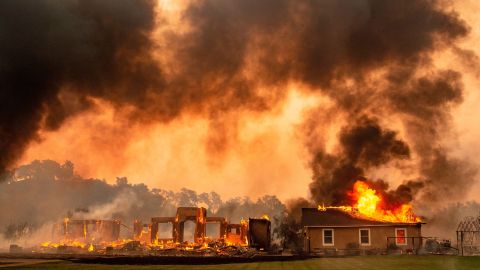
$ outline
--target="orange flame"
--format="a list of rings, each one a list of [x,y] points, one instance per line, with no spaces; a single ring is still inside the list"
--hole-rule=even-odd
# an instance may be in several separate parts
[[[421,222],[420,218],[415,215],[412,210],[412,206],[409,204],[404,204],[397,206],[386,206],[381,194],[378,194],[376,190],[372,189],[365,181],[356,181],[351,192],[348,194],[352,199],[354,204],[353,205],[360,215],[373,219],[389,222],[407,222],[405,223]]]

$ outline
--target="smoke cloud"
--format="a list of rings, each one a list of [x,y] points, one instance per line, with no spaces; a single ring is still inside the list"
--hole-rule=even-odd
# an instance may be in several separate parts
[[[252,217],[260,217],[265,214],[278,220],[285,210],[285,206],[274,196],[264,196],[255,201],[244,197],[231,198],[225,201],[215,192],[205,193],[199,193],[185,188],[177,192],[159,189],[151,189],[143,184],[130,184],[127,179],[123,177],[117,178],[116,183],[111,185],[99,179],[85,179],[77,175],[71,162],[60,164],[50,160],[44,160],[21,166],[15,172],[6,182],[0,183],[0,208],[2,215],[0,223],[0,249],[11,242],[29,239],[26,245],[34,245],[42,242],[31,239],[32,235],[37,237],[39,231],[43,236],[42,241],[51,240],[52,225],[61,221],[66,217],[74,219],[118,219],[127,227],[122,229],[124,238],[132,238],[132,232],[127,229],[132,227],[134,220],[140,220],[149,224],[152,217],[165,216],[175,216],[177,207],[183,206],[202,207],[207,208],[207,215],[225,217],[232,223],[239,223],[241,219]],[[274,221],[272,226],[277,227],[279,221]]]
[[[110,104],[128,121],[135,123],[172,121],[187,113],[209,119],[209,141],[206,146],[212,155],[217,155],[235,143],[240,115],[257,115],[274,110],[287,99],[289,82],[299,84],[304,92],[326,98],[329,105],[319,104],[306,118],[300,129],[306,147],[311,155],[309,163],[312,169],[311,198],[315,203],[341,204],[355,180],[366,178],[371,172],[383,167],[407,168],[411,172],[395,190],[389,188],[389,179],[370,179],[371,183],[380,187],[391,202],[407,202],[417,198],[427,202],[438,202],[446,196],[453,200],[464,196],[477,173],[467,162],[451,155],[443,140],[446,135],[455,137],[451,129],[451,111],[463,101],[463,83],[461,73],[450,68],[441,70],[434,64],[434,54],[449,49],[463,51],[457,43],[469,34],[469,27],[449,5],[448,1],[434,0],[402,1],[362,0],[357,1],[205,0],[188,2],[181,14],[182,30],[169,29],[161,32],[162,47],[154,39],[154,31],[167,22],[153,0],[89,1],[20,1],[6,0],[0,2],[0,86],[2,90],[0,101],[0,169],[10,168],[41,130],[57,130],[69,118],[87,111],[97,99]],[[336,129],[340,130],[335,135],[334,149],[327,148],[331,143],[324,133]],[[108,193],[121,187],[93,181]],[[156,194],[152,198],[159,206],[165,197]]]
[[[314,180],[310,186],[311,191],[314,201],[333,205],[348,204],[347,190],[352,187],[356,180],[362,179],[366,169],[385,164],[394,159],[408,159],[410,156],[410,151],[408,146],[404,142],[397,139],[397,134],[390,130],[382,130],[378,123],[374,120],[363,118],[353,125],[343,128],[339,135],[340,144],[342,148],[334,155],[318,151],[312,163],[314,171]]]
[[[1,67],[0,84],[2,91],[0,102],[0,135],[3,139],[0,145],[0,151],[4,153],[0,159],[0,168],[5,168],[23,152],[29,141],[36,138],[37,132],[41,129],[51,130],[59,127],[66,118],[89,108],[92,98],[102,98],[119,105],[145,105],[148,100],[149,91],[162,88],[162,73],[149,54],[153,45],[148,35],[155,27],[155,8],[154,1],[145,0],[137,1],[50,1],[7,1],[0,2],[0,37],[1,41],[0,50]]]

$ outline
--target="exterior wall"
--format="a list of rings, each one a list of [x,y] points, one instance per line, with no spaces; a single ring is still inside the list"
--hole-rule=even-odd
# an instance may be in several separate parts
[[[399,228],[403,228],[407,229],[406,241],[407,245],[397,245],[398,248],[403,249],[410,249],[415,248],[421,245],[420,238],[409,238],[412,237],[421,237],[421,227],[416,225],[413,225],[385,226],[345,227],[306,227],[305,247],[305,251],[309,253],[314,253],[321,250],[330,249],[350,249],[355,248],[367,250],[372,249],[387,249],[387,241],[387,237],[395,237],[395,229]],[[323,229],[333,229],[333,233],[334,245],[323,245]],[[360,229],[370,229],[370,245],[360,245]],[[388,243],[395,243],[395,238],[390,238]]]

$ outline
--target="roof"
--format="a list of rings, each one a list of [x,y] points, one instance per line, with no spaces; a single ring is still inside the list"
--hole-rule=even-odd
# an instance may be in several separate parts
[[[302,227],[352,227],[375,226],[418,226],[423,223],[403,223],[387,222],[375,220],[361,218],[348,213],[340,209],[326,209],[325,211],[321,211],[316,208],[302,208]]]
[[[465,217],[464,220],[460,222],[457,228],[458,233],[459,232],[463,231],[464,232],[480,232],[480,217],[477,217],[477,218],[469,216],[470,217]]]

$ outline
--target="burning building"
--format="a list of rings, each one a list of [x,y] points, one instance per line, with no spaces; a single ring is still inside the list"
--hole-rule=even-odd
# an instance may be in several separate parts
[[[221,242],[227,245],[235,245],[248,246],[247,232],[249,229],[249,223],[243,220],[238,224],[228,223],[225,217],[207,217],[206,209],[202,207],[179,207],[175,217],[155,217],[151,219],[150,243],[153,244],[180,243],[184,243],[184,236],[185,222],[189,221],[193,221],[195,224],[193,243],[186,243],[201,245],[210,242]],[[219,237],[216,239],[211,239],[206,236],[206,227],[207,223],[219,223]],[[168,223],[172,225],[171,238],[159,238],[158,228],[161,223]],[[255,234],[265,234],[259,238],[270,239],[270,229],[261,231],[255,230]],[[136,238],[140,238],[140,233],[142,229],[141,225],[135,225],[136,229]],[[266,219],[260,219],[264,220],[270,224],[270,221]],[[148,227],[144,224],[143,228]],[[269,224],[267,228],[271,228]]]
[[[179,207],[175,217],[156,217],[152,218],[151,242],[156,243],[160,241],[184,242],[184,227],[186,221],[193,221],[195,224],[194,243],[200,244],[203,243],[206,233],[206,209],[202,207],[199,208],[195,207]],[[166,239],[158,239],[158,223],[172,223],[172,238]]]
[[[119,239],[121,222],[118,220],[97,220],[93,219],[83,220],[73,220],[65,218],[63,222],[54,225],[52,235],[53,233],[53,238],[69,239],[77,241],[92,242],[108,242],[115,241]]]
[[[388,222],[362,218],[346,211],[339,209],[332,209],[320,210],[317,208],[302,208],[302,226],[305,234],[304,243],[304,250],[308,253],[327,253],[332,250],[336,251],[340,250],[351,251],[383,251],[389,248],[395,248],[414,251],[422,247],[421,222],[412,223],[402,222]]]
[[[302,225],[304,236],[304,252],[325,254],[341,252],[350,253],[378,253],[393,249],[405,252],[415,252],[423,246],[423,238],[421,234],[421,227],[423,223],[413,213],[410,205],[403,205],[393,206],[389,209],[385,208],[380,195],[366,183],[362,181],[357,181],[350,195],[356,200],[352,206],[338,206],[330,207],[320,206],[316,208],[302,208]]]
[[[241,250],[239,254],[245,253],[249,250],[269,250],[271,242],[271,223],[267,216],[260,218],[252,218],[248,220],[242,220],[238,223],[229,223],[225,217],[207,217],[207,210],[202,207],[178,207],[175,216],[169,217],[153,217],[150,224],[145,224],[139,220],[135,220],[132,228],[123,224],[118,220],[73,220],[65,218],[63,222],[55,224],[53,228],[52,240],[41,244],[41,252],[46,252],[79,253],[84,251],[110,254],[136,252],[159,255],[174,252],[186,252],[190,251],[199,253],[206,252],[217,252],[225,255],[225,249],[231,247],[234,252]],[[208,223],[219,224],[218,237],[207,237],[206,228]],[[186,240],[184,234],[186,229],[185,224],[188,220],[194,223],[193,241]],[[170,237],[160,237],[159,224],[170,224]],[[119,238],[121,226],[131,231],[132,239]]]

